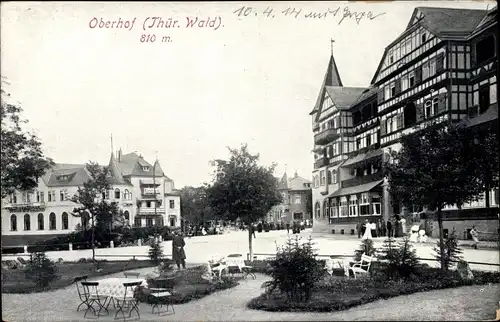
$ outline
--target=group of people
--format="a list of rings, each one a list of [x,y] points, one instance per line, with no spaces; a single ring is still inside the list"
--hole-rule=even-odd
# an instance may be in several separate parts
[[[376,221],[369,221],[367,218],[364,223],[360,221],[358,222],[357,227],[358,238],[367,239],[371,239],[375,237],[380,237],[384,236],[391,237],[401,237],[406,235],[406,220],[398,215],[396,215],[386,223],[380,219]]]

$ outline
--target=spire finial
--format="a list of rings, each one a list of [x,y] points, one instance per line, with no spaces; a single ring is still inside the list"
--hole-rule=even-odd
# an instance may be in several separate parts
[[[112,132],[110,136],[111,145],[111,149],[112,155],[114,150],[113,145],[113,137]]]
[[[333,43],[336,41],[332,38],[330,39],[331,45],[331,54],[333,57]]]

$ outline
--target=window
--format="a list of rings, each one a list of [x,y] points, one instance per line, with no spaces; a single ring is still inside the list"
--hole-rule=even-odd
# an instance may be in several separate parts
[[[334,170],[332,172],[332,182],[333,184],[337,184],[337,172],[338,171]]]
[[[44,217],[43,213],[39,213],[37,217],[38,225],[38,230],[44,230]]]
[[[24,217],[24,229],[25,231],[29,231],[31,228],[31,223],[30,216],[29,214],[25,214]]]
[[[414,86],[415,84],[415,74],[414,72],[410,72],[408,75],[409,82],[409,86],[410,88]]]
[[[12,201],[11,202],[11,203],[16,204],[17,202],[17,194],[15,193],[14,192],[11,196]]]
[[[9,230],[13,231],[17,231],[17,216],[14,214],[12,214],[10,218],[10,223],[11,229]]]
[[[432,101],[432,116],[437,114],[438,110],[439,99],[436,96]]]
[[[476,51],[476,59],[478,64],[480,64],[494,57],[495,55],[495,39],[493,35],[490,35],[477,43],[475,47]]]
[[[336,198],[331,200],[330,201],[330,208],[331,206],[330,217],[333,218],[337,218],[338,216],[338,207]]]
[[[373,215],[381,215],[381,201],[380,197],[374,197],[376,196],[372,197],[372,207]]]
[[[404,75],[401,80],[401,90],[404,91],[408,89],[409,87],[409,80],[408,75]]]
[[[479,107],[480,113],[483,113],[489,108],[490,104],[490,87],[487,85],[479,88]]]
[[[319,176],[317,175],[315,176],[314,177],[314,183],[315,187],[319,187]]]
[[[386,129],[387,133],[393,132],[392,131],[392,119],[390,116],[388,119],[387,117],[386,124]]]
[[[331,171],[327,171],[327,182],[328,184],[332,184],[332,178]]]
[[[349,217],[353,217],[358,216],[357,198],[356,195],[351,195],[349,202]]]
[[[340,206],[339,217],[348,217],[348,207],[347,198],[345,197],[341,197],[340,202]]]
[[[496,84],[492,84],[491,86],[490,84],[490,88],[489,92],[490,96],[489,100],[490,102],[488,103],[492,104],[497,103],[497,86]]]
[[[329,209],[329,205],[328,200],[325,200],[323,204],[323,219],[329,218],[329,212],[328,214]]]
[[[69,229],[69,222],[68,213],[64,212],[62,214],[62,229],[65,230]]]
[[[147,208],[151,208],[151,201],[146,201],[146,206]]]
[[[110,191],[108,190],[105,191],[105,197],[104,195],[105,199],[110,199]]]
[[[55,202],[56,200],[56,195],[55,190],[51,190],[53,191],[49,191],[48,194],[48,201],[51,202]]]
[[[423,80],[427,79],[430,75],[430,69],[428,61],[427,63],[422,64],[422,80]]]
[[[153,225],[153,219],[151,218],[146,218],[146,227],[152,227]]]
[[[65,199],[65,194],[64,190],[61,190],[60,193],[60,201],[64,201]]]
[[[123,199],[126,200],[131,200],[131,198],[130,194],[131,194],[128,189],[125,189],[123,193]]]
[[[394,56],[391,52],[391,54],[389,58],[389,64],[395,63],[394,62]]]
[[[416,107],[414,103],[412,102],[411,102],[407,104],[404,109],[404,126],[406,127],[413,126],[416,122]]]
[[[370,215],[369,202],[368,193],[362,193],[361,195],[361,199],[359,203],[359,211],[360,215]]]
[[[392,132],[395,132],[397,129],[398,124],[397,123],[397,115],[396,115],[392,117]]]
[[[391,97],[394,97],[396,94],[396,88],[395,83],[393,83],[390,85]]]
[[[424,32],[421,36],[421,44],[424,44],[425,43],[427,39],[427,36]]]
[[[316,219],[320,219],[321,215],[320,205],[318,201],[315,205],[315,209]]]
[[[49,229],[51,230],[55,230],[56,228],[56,217],[55,213],[50,213],[49,218]]]
[[[375,132],[371,134],[371,140],[372,144],[376,144],[378,141],[378,137],[377,132]]]
[[[323,170],[321,171],[320,172],[320,184],[321,186],[325,185],[326,178],[325,177],[325,171]]]
[[[117,187],[115,190],[115,197],[114,195],[115,199],[120,199],[120,191]]]
[[[142,225],[142,221],[140,217],[135,217],[134,222],[134,226],[137,227],[141,227]]]
[[[366,138],[366,145],[367,147],[371,146],[371,139],[370,135],[367,135]]]
[[[408,55],[411,51],[411,44],[412,46],[411,38],[409,39],[407,39],[404,46],[405,46],[406,55],[407,53]]]
[[[386,101],[388,99],[391,98],[391,91],[389,86],[386,86],[384,89],[384,97]]]
[[[144,166],[142,167],[143,171],[148,172],[149,172],[149,166]]]
[[[433,114],[431,114],[432,110],[432,102],[429,100],[427,100],[424,105],[425,109],[425,117],[428,118]]]
[[[170,209],[174,209],[175,207],[175,201],[173,200],[171,200],[170,199],[169,204]]]
[[[128,211],[125,211],[124,214],[124,219],[125,219],[127,224],[128,224],[130,219],[130,215]]]
[[[37,191],[36,194],[36,202],[40,202],[40,192]]]

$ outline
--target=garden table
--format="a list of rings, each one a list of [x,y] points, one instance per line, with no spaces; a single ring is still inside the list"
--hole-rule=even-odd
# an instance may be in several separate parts
[[[255,280],[256,276],[252,273],[252,267],[246,265],[244,260],[243,257],[227,257],[225,261],[226,267],[238,267],[239,271],[243,273],[243,277],[245,278],[249,275],[253,277]]]
[[[99,282],[98,291],[100,296],[107,297],[109,301],[106,306],[107,308],[113,299],[123,300],[125,293],[125,288],[123,284],[124,283],[142,282],[141,286],[148,287],[147,281],[144,279],[117,278],[116,278],[106,278],[97,281]]]

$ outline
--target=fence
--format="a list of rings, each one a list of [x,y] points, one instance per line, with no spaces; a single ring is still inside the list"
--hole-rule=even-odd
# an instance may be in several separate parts
[[[355,256],[353,255],[339,254],[329,255],[319,254],[321,255],[316,255],[316,257],[338,258],[352,258]],[[491,266],[495,266],[500,267],[500,263],[488,263],[484,262],[466,261],[470,264],[481,265]],[[254,253],[254,259],[256,259],[259,257],[263,257],[267,258],[276,256],[276,254],[270,253]],[[424,258],[417,258],[418,260],[423,261],[427,261],[436,262],[436,259]],[[251,254],[247,253],[247,260],[250,260],[250,255]],[[453,260],[450,262],[456,263],[459,261],[453,261]]]

